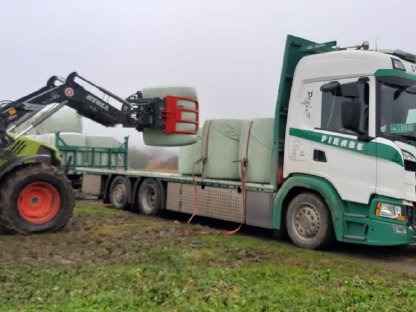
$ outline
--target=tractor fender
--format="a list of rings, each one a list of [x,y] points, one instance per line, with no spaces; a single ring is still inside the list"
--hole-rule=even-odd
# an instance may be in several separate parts
[[[0,180],[5,175],[15,169],[15,168],[25,164],[32,163],[44,163],[51,164],[51,155],[43,154],[35,154],[37,155],[32,155],[19,158],[14,158],[9,161],[2,166],[0,168]]]

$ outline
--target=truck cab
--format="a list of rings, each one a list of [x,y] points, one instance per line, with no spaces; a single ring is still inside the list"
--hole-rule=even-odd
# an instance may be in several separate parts
[[[329,206],[336,236],[339,240],[377,245],[389,245],[415,242],[413,217],[416,198],[416,133],[415,129],[416,117],[416,56],[400,51],[374,51],[345,49],[310,55],[300,59],[294,73],[288,108],[287,123],[285,134],[283,177],[286,181],[294,177],[308,179],[309,183],[326,184],[340,204]]]

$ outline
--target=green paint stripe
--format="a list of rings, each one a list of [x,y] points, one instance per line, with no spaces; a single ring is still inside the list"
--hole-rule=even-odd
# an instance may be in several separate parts
[[[375,72],[375,76],[378,77],[382,77],[386,76],[391,77],[399,77],[412,80],[416,80],[416,75],[414,74],[399,70],[393,69],[380,69]]]
[[[396,163],[401,166],[403,166],[403,160],[401,154],[394,148],[390,146],[381,143],[371,142],[366,142],[360,141],[353,139],[349,139],[341,136],[325,134],[320,133],[312,131],[294,128],[290,128],[290,135],[311,141],[361,154],[374,157],[378,157]]]

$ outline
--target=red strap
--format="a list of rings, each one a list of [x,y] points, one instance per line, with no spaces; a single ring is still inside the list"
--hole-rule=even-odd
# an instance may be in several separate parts
[[[212,121],[211,119],[208,123],[207,130],[205,133],[205,139],[204,137],[205,144],[203,152],[203,155],[197,160],[193,163],[192,172],[192,179],[194,194],[194,208],[193,212],[191,216],[186,223],[190,224],[193,219],[196,215],[199,208],[199,200],[197,188],[197,185],[195,177],[195,165],[200,163],[202,160],[202,165],[201,182],[203,182],[204,178],[204,169],[206,161],[208,157],[208,145],[210,132]]]
[[[244,216],[246,212],[246,180],[245,182],[246,175],[246,171],[248,163],[248,156],[249,144],[250,140],[253,121],[250,122],[249,130],[247,138],[245,154],[245,156],[240,159],[240,165],[241,187],[241,191],[243,204],[242,205],[242,215]],[[228,231],[221,233],[224,235],[233,235],[237,233],[241,228],[243,223],[240,223],[238,227],[234,230]]]

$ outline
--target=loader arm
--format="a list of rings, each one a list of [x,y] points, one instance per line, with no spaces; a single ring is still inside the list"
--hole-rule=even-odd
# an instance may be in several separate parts
[[[23,123],[46,106],[54,103],[60,106],[49,114],[50,115],[63,106],[68,106],[74,109],[81,115],[107,127],[118,125],[142,131],[146,128],[162,130],[167,133],[196,134],[198,127],[198,102],[194,99],[185,99],[194,103],[195,109],[190,110],[196,115],[192,120],[181,120],[182,112],[190,112],[189,108],[182,108],[178,103],[184,99],[180,97],[152,98],[142,98],[140,91],[127,99],[124,99],[73,72],[65,79],[54,76],[50,78],[44,87],[15,101],[5,102],[0,106],[0,132],[4,132],[12,126],[16,127]],[[178,121],[192,124],[192,129],[185,132],[171,127]],[[40,121],[41,122],[49,116]]]

